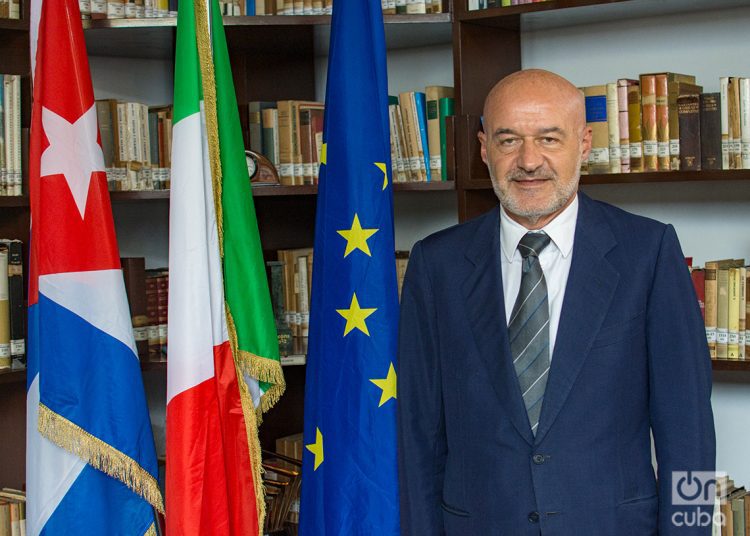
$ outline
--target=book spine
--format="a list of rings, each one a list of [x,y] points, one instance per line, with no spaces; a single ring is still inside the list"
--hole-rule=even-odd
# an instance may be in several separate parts
[[[730,151],[730,169],[742,169],[742,164],[741,145],[742,141],[741,136],[741,121],[740,98],[740,87],[739,78],[731,77],[729,81],[729,92],[728,94],[730,102],[729,113],[729,133],[731,142]]]
[[[430,156],[428,143],[427,130],[426,103],[426,98],[424,93],[420,92],[414,92],[414,101],[417,114],[416,118],[419,129],[419,136],[418,140],[420,147],[421,157],[420,166],[420,170],[424,175],[425,180],[429,182],[432,180],[430,164]]]
[[[426,13],[426,5],[425,0],[406,0],[406,14],[422,14]]]
[[[617,88],[618,114],[621,164],[620,173],[630,173],[630,150],[629,127],[628,94],[628,80],[618,80]]]
[[[720,93],[705,93],[700,95],[700,135],[701,157],[701,169],[706,170],[717,170],[722,168],[721,126]]]
[[[721,133],[722,169],[730,169],[730,147],[731,145],[729,135],[729,100],[728,93],[729,77],[720,77],[720,96],[721,100],[720,104],[721,122]]]
[[[750,292],[747,290],[750,289],[750,271],[746,267],[745,272],[745,304],[744,302],[745,310],[745,353],[744,353],[746,360],[750,354],[750,326],[748,322],[748,318],[750,318]]]
[[[293,112],[292,101],[278,101],[278,119],[279,141],[279,162],[278,169],[281,185],[294,185],[294,160],[292,132],[292,123],[291,116]]]
[[[278,139],[278,130],[276,121],[278,114],[276,108],[270,108],[262,110],[261,125],[261,133],[263,154],[271,161],[274,166],[278,166],[278,149],[276,140]],[[252,137],[251,139],[251,147],[252,145]]]
[[[297,308],[300,320],[300,336],[304,337],[308,337],[309,331],[309,291],[307,267],[307,256],[299,256],[297,260],[298,290],[297,296],[298,302]]]
[[[311,120],[311,113],[309,109],[299,109],[299,116],[300,142],[300,147],[302,163],[302,175],[304,184],[313,184],[313,165],[314,159],[312,154],[313,146]]]
[[[741,136],[741,163],[743,169],[750,169],[750,79],[746,78],[741,78],[739,82],[740,88],[740,112],[741,118],[740,122]]]
[[[261,103],[258,101],[252,101],[248,103],[248,128],[249,148],[254,152],[265,155],[263,144],[262,129]]]
[[[711,358],[717,358],[717,334],[718,312],[718,264],[715,262],[706,262],[704,271],[705,279],[705,316],[704,321],[707,341]]]
[[[23,263],[22,244],[19,240],[8,241],[8,294],[9,304],[10,340],[11,370],[22,370],[26,368],[25,319],[25,312],[23,274]]]
[[[0,371],[5,371],[10,370],[11,366],[10,331],[10,315],[9,292],[8,265],[8,248],[6,244],[0,244]]]
[[[393,182],[404,182],[404,171],[403,162],[400,151],[398,132],[396,122],[397,104],[389,104],[388,110],[389,112],[389,126],[391,153],[392,179]]]
[[[680,170],[684,171],[695,170],[700,170],[701,157],[700,134],[699,95],[696,94],[680,95],[676,102],[678,118],[680,140],[679,145],[680,152],[679,157]]]
[[[406,142],[406,153],[408,158],[411,180],[416,181],[420,181],[424,180],[420,172],[420,160],[417,143],[418,133],[418,128],[415,120],[416,112],[414,108],[414,100],[410,92],[399,93],[399,103],[403,128]]]
[[[622,164],[620,142],[620,135],[619,116],[617,87],[616,83],[607,83],[606,90],[607,122],[608,128],[609,160],[609,173],[620,173]]]
[[[728,355],[729,303],[729,268],[723,268],[719,267],[717,274],[717,327],[716,338],[717,358],[727,359]]]
[[[739,359],[739,329],[740,287],[740,272],[739,268],[728,268],[728,289],[727,336],[727,359]]]
[[[146,275],[146,309],[148,320],[148,361],[160,362],[159,320],[158,315],[158,288],[157,275],[153,273]]]
[[[705,322],[705,270],[696,268],[690,272],[692,280],[702,317]]]
[[[168,291],[169,281],[167,272],[162,272],[157,278],[158,316],[158,323],[160,359],[164,362],[167,358],[168,330]]]
[[[740,271],[739,282],[739,327],[738,331],[739,335],[738,346],[738,358],[744,360],[746,355],[745,351],[746,319],[746,284],[747,270],[744,266],[737,269]]]
[[[453,98],[446,97],[439,100],[440,141],[441,161],[441,180],[444,181],[448,180],[448,160],[447,156],[448,146],[448,138],[447,133],[446,118],[454,115],[455,99]]]
[[[682,94],[680,90],[681,86],[679,82],[674,82],[670,81],[668,84],[668,121],[669,143],[669,169],[673,171],[680,171],[680,157],[681,151],[680,138],[679,113],[677,103],[677,99]]]
[[[121,263],[130,312],[137,352],[140,359],[146,361],[149,357],[149,322],[147,310],[146,291],[145,259],[141,257],[121,258]]]
[[[646,172],[658,171],[658,152],[657,129],[656,92],[656,78],[652,75],[646,75],[641,77],[642,119],[643,161],[643,167]]]
[[[669,118],[668,95],[668,83],[667,76],[662,74],[655,77],[656,99],[657,150],[657,161],[658,171],[668,171],[671,169],[670,158],[670,141]]]
[[[588,160],[588,173],[593,174],[606,174],[610,168],[608,119],[607,114],[607,86],[589,86],[584,89],[587,125],[592,129],[592,148]]]

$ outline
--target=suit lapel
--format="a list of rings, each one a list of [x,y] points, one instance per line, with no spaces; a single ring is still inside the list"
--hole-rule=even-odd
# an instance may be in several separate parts
[[[466,251],[466,258],[469,263],[467,274],[462,284],[462,291],[465,301],[468,318],[480,357],[488,371],[488,376],[502,405],[517,431],[530,444],[534,443],[512,361],[507,334],[500,255],[499,208],[487,214],[478,231]]]
[[[539,427],[535,439],[536,444],[540,443],[556,419],[583,365],[592,343],[600,329],[611,303],[619,278],[619,273],[604,256],[617,242],[608,224],[601,216],[595,205],[586,195],[579,192],[579,210],[576,227],[571,268],[569,273],[547,387],[545,392]]]

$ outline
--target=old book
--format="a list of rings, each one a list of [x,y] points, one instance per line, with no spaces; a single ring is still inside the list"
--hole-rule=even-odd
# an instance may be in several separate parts
[[[315,184],[315,180],[317,176],[316,162],[318,161],[316,146],[315,128],[320,128],[322,133],[322,115],[324,111],[324,104],[320,102],[310,101],[297,101],[297,125],[299,141],[299,155],[296,157],[300,163],[295,172],[295,179],[297,184]],[[320,114],[320,121],[316,123],[317,114]],[[301,177],[302,182],[298,181]]]
[[[705,314],[704,319],[707,341],[711,358],[717,358],[717,335],[718,313],[718,261],[710,261],[705,263],[704,275],[705,283]]]
[[[621,169],[619,111],[617,87],[617,83],[607,83],[606,88],[607,122],[608,128],[609,160],[609,173],[620,173]]]
[[[729,114],[729,77],[720,77],[720,95],[721,129],[722,168],[723,169],[730,169],[730,150],[731,146]]]
[[[399,103],[406,144],[410,174],[413,180],[418,181],[426,181],[426,176],[422,170],[423,155],[419,154],[419,130],[414,99],[413,92],[404,92],[399,94]]]
[[[262,118],[261,119],[262,141],[263,154],[277,167],[279,162],[279,143],[278,120],[278,109],[274,108],[268,108],[261,111]]]
[[[427,129],[426,97],[423,92],[414,92],[413,97],[417,114],[416,119],[418,126],[419,135],[418,139],[419,145],[419,150],[421,155],[420,164],[420,170],[425,176],[426,181],[432,181],[432,174],[429,161],[430,157],[428,144]]]
[[[746,285],[747,271],[746,267],[742,266],[737,269],[740,271],[739,287],[739,326],[738,355],[739,359],[745,359],[746,354],[745,349],[746,339],[745,341],[746,329],[746,304],[747,300],[746,291],[747,290]]]
[[[401,119],[398,115],[398,99],[394,96],[389,96],[389,127],[391,151],[392,178],[393,182],[404,182],[406,179],[404,167],[403,157],[400,144],[401,144],[398,128],[398,123]]]
[[[10,370],[11,366],[10,337],[10,314],[8,278],[8,249],[7,245],[0,243],[0,372]]]
[[[739,78],[740,98],[740,113],[741,163],[743,169],[750,169],[750,79],[746,78]]]
[[[642,110],[643,166],[645,172],[658,171],[658,168],[657,114],[656,77],[653,75],[642,75],[640,79]]]
[[[700,95],[700,135],[701,157],[701,169],[706,170],[711,170],[722,169],[721,128],[720,93],[704,93]]]
[[[701,170],[700,122],[700,109],[699,111],[700,98],[699,94],[686,94],[678,97],[676,102],[679,128],[679,169],[683,171]]]
[[[297,301],[297,310],[300,316],[300,336],[307,337],[309,333],[309,319],[310,311],[309,307],[310,289],[308,282],[308,264],[306,255],[301,255],[296,258],[296,274],[298,289],[296,293]]]
[[[410,156],[410,142],[407,136],[403,119],[403,115],[399,101],[399,97],[396,97],[395,110],[395,114],[396,130],[398,135],[399,145],[399,149],[402,162],[404,181],[414,181],[418,180],[418,173],[412,170]]]
[[[739,359],[739,320],[740,298],[740,278],[741,276],[740,269],[736,267],[728,268],[727,307],[727,353],[726,357],[729,359]]]
[[[748,495],[746,490],[742,489],[733,493],[728,499],[731,503],[733,522],[731,526],[733,536],[746,536],[745,528],[745,502],[744,497]]]
[[[668,171],[671,169],[670,158],[670,141],[669,118],[668,95],[668,82],[666,74],[657,74],[655,77],[655,100],[657,143],[657,165],[658,171]]]
[[[680,169],[680,162],[681,148],[680,143],[681,137],[679,123],[679,113],[677,101],[680,96],[687,95],[696,95],[696,100],[702,91],[702,86],[685,82],[677,81],[668,81],[668,102],[669,148],[670,170],[675,171]],[[699,131],[696,131],[697,141],[699,141]],[[700,163],[698,158],[698,164]]]
[[[266,263],[270,272],[270,290],[273,309],[279,346],[279,351],[281,356],[293,354],[293,338],[291,329],[287,322],[285,306],[284,285],[285,287],[283,262],[279,261],[269,261]]]
[[[24,370],[26,366],[26,306],[24,298],[23,263],[22,241],[16,240],[2,240],[8,249],[8,290],[9,312],[9,336],[11,363],[11,370]]]
[[[690,271],[691,277],[702,316],[705,322],[705,269],[696,268]]]
[[[299,336],[299,325],[297,321],[297,317],[295,291],[295,267],[293,258],[294,254],[292,250],[287,249],[277,251],[277,259],[281,262],[283,267],[284,289],[284,307],[286,324],[290,327],[293,336]]]
[[[441,174],[442,160],[440,146],[440,110],[439,106],[441,98],[451,98],[455,95],[452,87],[444,86],[426,86],[425,90],[426,100],[427,128],[428,147],[429,157],[429,165],[432,175],[436,177]]]
[[[323,107],[319,108],[311,108],[311,141],[313,152],[313,184],[317,185],[319,182],[319,178],[321,158],[323,146],[323,142],[324,122],[325,112]]]
[[[295,134],[296,130],[296,108],[293,101],[289,100],[285,100],[277,103],[278,109],[279,151],[279,162],[278,169],[280,181],[282,185],[295,185],[295,156],[298,150],[298,138]]]
[[[313,164],[314,160],[313,153],[313,148],[311,142],[311,119],[310,110],[299,108],[299,115],[300,143],[300,148],[303,166],[302,171],[303,184],[313,184]]]
[[[159,301],[158,296],[158,283],[157,278],[159,274],[149,270],[146,275],[146,307],[148,322],[148,360],[156,362],[160,360],[159,320],[158,305]]]
[[[642,119],[641,96],[640,83],[636,81],[630,81],[627,88],[628,98],[628,129],[630,149],[630,168],[631,172],[642,172],[644,168],[642,134]]]
[[[406,14],[422,14],[426,13],[426,0],[406,0]]]
[[[750,292],[748,292],[748,288],[750,288],[750,270],[746,269],[745,300],[745,356],[747,359],[750,354],[750,326],[748,322],[748,318],[750,318]]]
[[[588,160],[588,174],[603,174],[608,173],[610,168],[609,145],[609,136],[607,110],[607,86],[603,85],[583,87],[585,99],[587,126],[592,129],[592,148]]]
[[[618,79],[617,84],[618,118],[619,130],[621,167],[619,172],[626,173],[630,173],[630,150],[629,127],[628,100],[628,86],[634,81],[626,79]]]
[[[113,163],[115,155],[113,126],[112,115],[112,100],[96,100],[97,117],[99,126],[100,136],[105,167],[109,168],[113,167]]]
[[[159,356],[161,361],[167,361],[168,329],[168,298],[169,278],[167,269],[161,269],[157,279],[157,294],[158,304],[157,311],[159,339],[159,346],[160,352]]]
[[[728,358],[729,299],[729,266],[725,265],[720,262],[717,274],[717,320],[716,339],[717,358],[724,359]]]
[[[729,118],[730,158],[730,169],[742,169],[741,142],[741,119],[739,78],[730,76],[728,86],[729,114]]]
[[[121,261],[126,292],[128,300],[137,352],[140,359],[146,361],[149,357],[149,339],[148,335],[149,323],[146,302],[146,286],[145,257],[123,257]]]
[[[248,140],[250,150],[268,156],[265,148],[263,144],[263,114],[264,110],[274,108],[277,103],[270,101],[250,101],[248,104]]]
[[[441,180],[445,181],[448,180],[448,150],[453,148],[453,144],[449,137],[453,133],[453,129],[448,130],[446,118],[454,115],[455,98],[446,97],[448,98],[441,98],[438,105],[439,109],[439,116],[441,164]]]

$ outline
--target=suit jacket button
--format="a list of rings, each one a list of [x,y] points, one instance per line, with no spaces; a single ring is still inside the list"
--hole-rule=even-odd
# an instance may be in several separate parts
[[[533,462],[538,465],[544,464],[545,462],[545,456],[541,454],[537,454],[532,457]]]
[[[529,522],[533,523],[537,523],[539,520],[540,516],[538,512],[534,511],[535,512],[531,512],[528,514],[528,518]]]

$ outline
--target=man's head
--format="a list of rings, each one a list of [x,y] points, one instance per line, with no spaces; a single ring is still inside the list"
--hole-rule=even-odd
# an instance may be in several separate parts
[[[586,126],[584,98],[577,88],[560,76],[547,71],[534,69],[516,72],[504,78],[494,86],[485,100],[483,121],[484,131],[479,133],[482,159],[488,166],[494,190],[502,205],[511,217],[528,228],[535,229],[543,227],[573,201],[578,187],[581,162],[588,157],[591,147],[591,129]]]

